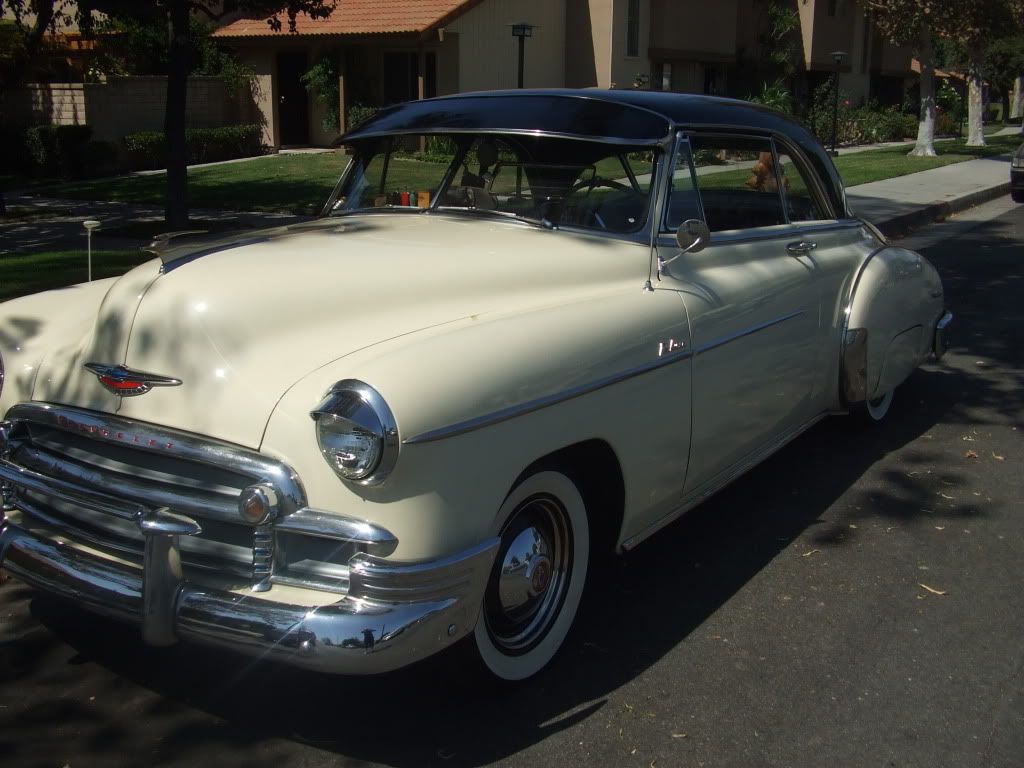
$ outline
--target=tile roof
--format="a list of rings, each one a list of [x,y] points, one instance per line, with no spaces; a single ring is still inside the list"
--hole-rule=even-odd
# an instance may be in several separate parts
[[[423,32],[439,26],[466,11],[481,0],[339,0],[333,12],[327,19],[312,19],[301,13],[296,19],[296,33],[302,35],[345,35]],[[215,32],[214,37],[269,37],[290,35],[287,17],[281,14],[282,30],[276,33],[269,27],[266,17],[237,19]]]

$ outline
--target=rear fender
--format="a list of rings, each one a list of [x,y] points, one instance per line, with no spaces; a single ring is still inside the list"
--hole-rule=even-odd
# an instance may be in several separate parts
[[[853,285],[849,302],[843,338],[841,392],[846,405],[880,397],[902,383],[931,352],[934,328],[943,311],[943,289],[938,273],[925,258],[913,251],[893,246],[885,246],[873,252],[862,265]]]

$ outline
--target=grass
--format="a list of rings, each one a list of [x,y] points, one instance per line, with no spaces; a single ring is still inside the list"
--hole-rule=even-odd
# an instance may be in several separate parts
[[[1021,143],[1021,137],[1014,135],[988,137],[986,147],[967,147],[962,139],[936,142],[936,149],[940,154],[935,157],[911,157],[907,155],[908,146],[896,146],[837,157],[833,161],[846,187],[902,176],[951,164],[1008,153],[1016,149]]]
[[[272,156],[247,162],[192,169],[189,173],[189,202],[191,207],[229,210],[284,211],[309,214],[318,212],[348,162],[348,157],[339,153]],[[937,147],[941,154],[934,158],[908,157],[906,146],[890,147],[837,157],[835,164],[846,185],[851,186],[909,174],[958,162],[1010,152],[1020,144],[1020,136],[990,137],[986,147],[965,147],[963,140],[938,141]],[[37,189],[38,194],[87,200],[108,200],[132,203],[163,204],[165,179],[163,174],[74,182]],[[411,189],[430,188],[439,176],[438,163],[403,160],[394,164],[401,172],[402,184]]]
[[[45,290],[81,283],[87,280],[87,258],[84,250],[67,250],[0,256],[0,301]],[[149,254],[137,250],[93,250],[93,279],[119,276],[134,266],[152,258]]]

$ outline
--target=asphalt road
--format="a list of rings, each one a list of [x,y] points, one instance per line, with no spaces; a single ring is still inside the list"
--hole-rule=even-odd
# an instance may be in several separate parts
[[[1024,207],[1012,208],[1003,199],[913,239],[943,274],[958,336],[944,363],[921,368],[898,392],[892,420],[872,432],[855,431],[842,419],[830,419],[619,562],[587,601],[577,630],[552,667],[527,685],[509,689],[480,685],[451,653],[387,678],[326,678],[192,648],[140,649],[135,630],[87,615],[12,582],[0,589],[0,762],[3,766],[206,765],[286,768],[292,766],[553,766],[601,764],[608,766],[1024,766],[1024,460],[1024,332]]]

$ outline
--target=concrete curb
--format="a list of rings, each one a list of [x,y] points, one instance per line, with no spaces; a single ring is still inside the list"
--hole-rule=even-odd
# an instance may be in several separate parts
[[[938,201],[876,223],[880,230],[888,237],[899,237],[932,222],[943,220],[954,214],[1010,193],[1010,182],[1008,178],[1006,182],[965,194],[951,200]]]

